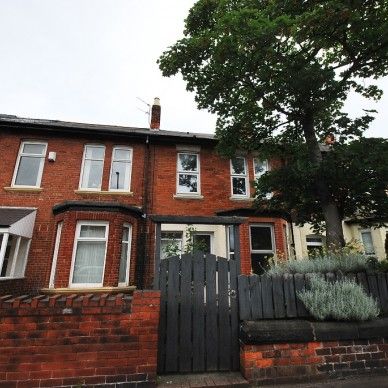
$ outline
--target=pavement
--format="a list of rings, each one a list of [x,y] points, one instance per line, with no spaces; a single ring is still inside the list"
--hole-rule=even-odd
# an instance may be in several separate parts
[[[388,387],[388,375],[382,376],[375,376],[350,376],[346,378],[340,379],[335,379],[326,381],[309,383],[304,383],[271,385],[267,385],[266,387],[289,388],[384,388]]]

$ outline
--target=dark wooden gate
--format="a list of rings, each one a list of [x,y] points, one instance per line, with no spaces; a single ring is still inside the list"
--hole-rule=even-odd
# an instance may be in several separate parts
[[[237,261],[198,252],[194,254],[185,254],[180,257],[171,257],[161,261],[160,270],[159,286],[161,291],[161,305],[159,339],[158,356],[158,373],[185,372],[225,371],[239,369],[239,364],[237,286],[238,266]]]

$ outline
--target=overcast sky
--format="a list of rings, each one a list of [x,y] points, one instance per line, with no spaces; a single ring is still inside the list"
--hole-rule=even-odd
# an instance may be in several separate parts
[[[193,96],[185,90],[185,84],[179,77],[163,78],[155,61],[164,50],[182,36],[183,21],[195,0],[0,0],[0,113],[27,117],[144,127],[148,126],[148,116],[137,108],[147,111],[147,106],[140,102],[137,97],[151,103],[155,96],[160,97],[162,106],[162,129],[183,131],[214,132],[215,117],[204,111],[197,110]],[[388,137],[386,126],[388,119],[388,79],[378,82],[387,93],[378,104],[363,101],[357,97],[350,98],[346,108],[353,114],[358,115],[363,107],[379,109],[378,117],[368,131],[367,135]]]

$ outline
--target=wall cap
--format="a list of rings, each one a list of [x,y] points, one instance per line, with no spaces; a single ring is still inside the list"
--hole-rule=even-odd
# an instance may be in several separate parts
[[[380,319],[364,322],[339,322],[329,321],[323,322],[303,320],[275,320],[245,321],[241,324],[240,331],[240,340],[245,344],[254,345],[265,344],[307,342],[316,341],[363,340],[377,338],[388,338],[388,318],[382,318]]]

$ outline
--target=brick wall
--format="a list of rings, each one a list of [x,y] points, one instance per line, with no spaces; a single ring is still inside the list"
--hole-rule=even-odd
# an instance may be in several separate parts
[[[360,340],[332,341],[298,343],[265,344],[257,345],[242,345],[240,354],[241,368],[244,377],[253,383],[277,383],[295,381],[303,381],[330,377],[339,377],[348,375],[370,373],[388,373],[388,339]]]
[[[132,298],[122,294],[114,295],[92,295],[48,296],[9,298],[0,298],[0,387],[46,387],[88,384],[89,385],[113,386],[117,383],[127,382],[127,386],[154,386],[156,377],[158,321],[159,317],[159,292],[143,291],[135,291]]]

